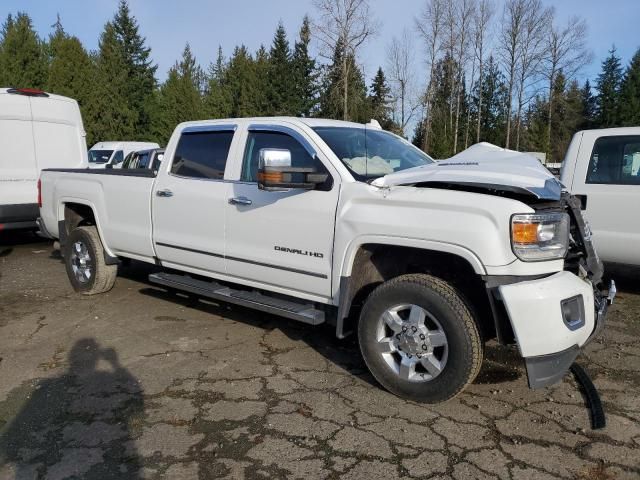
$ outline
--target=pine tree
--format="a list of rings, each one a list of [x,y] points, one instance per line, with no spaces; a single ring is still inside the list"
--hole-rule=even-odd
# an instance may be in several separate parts
[[[98,53],[95,62],[96,66],[93,91],[87,106],[88,118],[84,118],[84,122],[90,130],[95,141],[119,140],[130,140],[135,138],[135,126],[138,116],[137,112],[133,110],[126,95],[128,82],[126,63],[123,54],[114,26],[111,22],[107,22],[100,38]]]
[[[59,17],[48,42],[49,47],[50,63],[47,84],[47,91],[76,99],[79,103],[83,118],[91,118],[91,114],[88,110],[94,90],[95,71],[93,62],[78,38],[67,34],[64,30]],[[98,141],[94,136],[92,126],[85,123],[85,128],[87,132],[87,143],[91,145]]]
[[[136,19],[132,14],[126,0],[120,0],[119,6],[112,22],[115,30],[117,40],[122,51],[127,79],[124,92],[130,108],[137,114],[134,127],[134,133],[135,139],[144,139],[147,134],[150,124],[149,104],[157,84],[155,74],[157,68],[150,59],[150,48],[145,45],[146,40],[139,32],[139,26]]]
[[[505,138],[505,127],[508,113],[506,108],[507,102],[508,90],[504,76],[500,70],[497,63],[494,58],[490,56],[485,67],[482,82],[477,85],[474,92],[474,99],[472,103],[474,106],[478,104],[478,96],[482,94],[482,109],[480,121],[480,141],[484,141],[498,145],[504,144]]]
[[[263,105],[264,91],[259,92],[259,82],[256,76],[256,67],[253,59],[244,45],[236,47],[229,61],[228,67],[226,71],[226,83],[228,87],[229,95],[231,102],[230,112],[232,117],[248,117],[262,114],[259,108]],[[262,58],[261,65],[264,65],[266,59]],[[263,57],[267,54],[263,47]],[[266,79],[261,79],[262,83]]]
[[[316,69],[316,63],[309,53],[309,48],[311,37],[311,30],[309,17],[305,15],[299,34],[299,39],[296,41],[291,61],[292,65],[293,80],[292,113],[297,116],[307,117],[312,115],[315,111],[317,107],[318,85],[318,75]]]
[[[345,53],[342,45],[339,41],[333,53],[332,64],[325,68],[320,106],[321,115],[328,118],[345,119],[354,121],[365,122],[370,119],[367,98],[367,90],[361,70],[355,61],[353,55]],[[347,112],[344,112],[344,99],[343,94],[345,81],[347,84],[349,93],[347,107]],[[346,61],[348,74],[348,78],[343,78],[343,55],[347,55]]]
[[[391,89],[388,84],[383,69],[379,67],[370,87],[371,93],[369,97],[369,110],[372,118],[377,120],[384,129],[397,132],[401,129],[396,125],[391,116]]]
[[[619,115],[620,126],[636,126],[640,125],[640,49],[638,49],[634,55],[625,73],[620,90]]]
[[[197,120],[203,118],[203,105],[201,93],[201,89],[203,78],[203,73],[191,51],[190,45],[186,43],[181,59],[169,70],[167,79],[161,87],[159,92],[158,101],[159,109],[162,113],[155,118],[153,124],[153,130],[156,136],[167,141],[176,125],[184,121]]]
[[[265,115],[286,115],[292,113],[292,92],[291,85],[292,75],[291,52],[284,27],[281,22],[277,28],[272,44],[269,55],[268,78],[268,86],[267,97],[268,103]]]
[[[581,91],[582,111],[582,122],[579,126],[580,129],[588,129],[593,128],[596,118],[597,101],[595,96],[592,94],[591,87],[589,80],[587,79]]]
[[[219,47],[216,62],[211,64],[208,72],[207,85],[203,101],[204,105],[204,113],[207,118],[225,118],[231,116],[231,99],[227,81],[227,67],[221,47]]]
[[[616,54],[616,50],[614,46],[610,51],[608,56],[602,63],[602,70],[598,77],[596,85],[598,90],[597,101],[597,110],[596,119],[598,128],[602,128],[618,126],[618,109],[620,93],[620,87],[623,77],[620,59]]]
[[[18,13],[15,18],[9,14],[0,31],[0,84],[4,87],[10,86],[24,88],[44,88],[47,77],[47,60],[44,45],[35,32],[30,17],[25,13]]]

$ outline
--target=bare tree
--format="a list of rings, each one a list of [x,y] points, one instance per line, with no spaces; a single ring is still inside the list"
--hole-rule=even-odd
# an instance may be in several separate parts
[[[493,0],[480,0],[478,4],[476,16],[474,23],[474,30],[475,56],[478,62],[478,82],[479,88],[477,112],[476,137],[476,142],[480,142],[480,136],[482,109],[482,88],[484,77],[484,65],[486,42],[486,38],[494,12]]]
[[[313,32],[330,56],[338,48],[342,49],[342,62],[341,69],[342,83],[343,119],[348,120],[348,104],[349,94],[348,87],[349,83],[350,67],[349,57],[356,58],[358,49],[365,43],[368,38],[375,34],[378,26],[371,13],[369,0],[314,0],[314,4],[318,12],[318,18],[313,24]]]
[[[546,53],[544,60],[544,74],[548,82],[549,96],[547,118],[547,131],[546,146],[547,154],[550,153],[550,143],[554,93],[554,85],[557,75],[561,70],[567,79],[573,78],[580,69],[592,61],[592,53],[586,48],[587,28],[586,20],[576,17],[571,17],[565,27],[559,27],[554,23],[550,30],[545,47]]]
[[[539,76],[541,63],[544,57],[546,41],[552,16],[552,9],[544,7],[541,0],[527,0],[526,8],[518,57],[519,57],[517,94],[516,133],[515,149],[519,150],[523,108],[537,92],[527,97],[531,79]]]
[[[433,97],[433,79],[435,71],[436,60],[443,48],[443,22],[445,14],[445,0],[426,0],[423,10],[415,20],[416,27],[424,41],[426,48],[428,75],[427,84],[424,99],[424,132],[422,149],[426,151],[428,147],[431,130],[432,103]]]
[[[505,140],[505,148],[509,148],[510,143],[511,121],[514,88],[516,81],[516,74],[519,67],[520,53],[527,8],[528,0],[507,0],[504,5],[502,23],[502,28],[499,38],[499,53],[504,67],[507,74],[508,87],[507,110],[507,120]]]
[[[456,0],[455,4],[456,22],[458,30],[456,37],[457,43],[456,47],[457,51],[457,70],[455,92],[455,125],[453,129],[453,135],[454,141],[453,150],[453,154],[457,153],[461,100],[463,88],[465,67],[468,60],[468,53],[471,25],[475,8],[475,0]]]
[[[413,41],[409,31],[405,29],[400,38],[394,36],[387,48],[387,65],[391,86],[392,95],[394,100],[394,116],[403,131],[413,116],[419,105],[415,100],[413,93],[414,77],[413,71],[414,55]]]

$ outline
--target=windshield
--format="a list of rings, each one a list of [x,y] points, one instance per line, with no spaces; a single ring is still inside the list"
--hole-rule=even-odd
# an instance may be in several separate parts
[[[434,162],[430,157],[404,139],[383,130],[365,128],[343,127],[315,127],[313,129],[352,173],[356,179],[365,181],[410,168],[426,165]]]
[[[88,150],[89,163],[104,163],[108,162],[114,150]]]

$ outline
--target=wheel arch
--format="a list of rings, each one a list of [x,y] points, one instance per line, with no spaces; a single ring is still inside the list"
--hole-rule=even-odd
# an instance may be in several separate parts
[[[113,254],[109,248],[103,240],[104,236],[99,217],[96,213],[97,209],[92,202],[82,199],[67,198],[60,201],[57,215],[58,221],[58,233],[61,251],[64,251],[64,247],[67,238],[73,229],[79,226],[95,226],[103,246],[105,257],[105,263],[108,265],[118,264],[119,260],[117,256]]]
[[[428,273],[448,281],[461,292],[482,320],[481,328],[485,337],[495,336],[495,328],[486,290],[482,276],[486,274],[484,266],[476,255],[466,248],[453,244],[400,238],[396,239],[386,237],[370,239],[351,245],[344,259],[339,280],[339,301],[336,315],[336,334],[338,338],[344,338],[354,331],[357,323],[359,311],[366,298],[381,283],[406,273]]]

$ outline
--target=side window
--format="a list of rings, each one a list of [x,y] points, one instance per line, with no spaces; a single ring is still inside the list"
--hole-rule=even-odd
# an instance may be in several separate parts
[[[135,155],[135,152],[130,152],[124,159],[122,168],[125,169],[132,168],[132,162]]]
[[[241,180],[251,182],[257,182],[257,178],[259,155],[261,149],[265,148],[288,149],[291,153],[292,167],[302,167],[306,168],[313,167],[319,172],[327,172],[326,168],[317,158],[313,158],[301,144],[291,136],[284,133],[276,132],[272,132],[250,131],[247,140],[244,156],[242,171]]]
[[[164,153],[157,153],[153,161],[152,169],[157,172],[159,169],[164,156]]]
[[[586,184],[609,184],[632,185],[640,185],[640,136],[611,136],[598,138],[595,142],[587,173]]]
[[[137,168],[147,168],[148,166],[150,153],[149,152],[145,152],[139,156],[138,165],[137,163]]]
[[[118,150],[114,155],[113,159],[112,164],[116,165],[122,163],[124,158],[124,155],[122,150]]]
[[[196,178],[219,179],[223,178],[228,155],[233,137],[234,131],[206,131],[202,132],[185,132],[181,135],[172,164],[171,173],[181,176]]]

